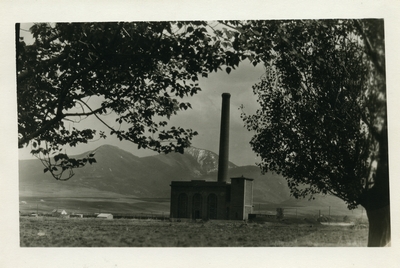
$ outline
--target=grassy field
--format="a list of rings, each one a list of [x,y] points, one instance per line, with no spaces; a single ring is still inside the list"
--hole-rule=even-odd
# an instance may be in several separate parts
[[[47,217],[30,218],[26,217],[20,217],[20,247],[362,247],[366,246],[368,230],[364,225],[357,225],[353,227],[331,226],[323,226],[317,223],[293,223],[271,222],[249,223],[230,221],[184,222],[173,222],[167,221],[123,219],[105,220],[85,218],[71,218],[67,219]]]
[[[93,213],[97,212],[110,213],[157,213],[161,214],[164,213],[169,214],[169,209],[170,203],[169,199],[157,198],[150,199],[148,198],[124,198],[120,197],[116,198],[94,197],[75,197],[67,198],[45,197],[20,197],[20,201],[19,210],[23,213],[51,213],[51,211],[57,208],[64,209],[69,213],[75,212],[76,213]]]

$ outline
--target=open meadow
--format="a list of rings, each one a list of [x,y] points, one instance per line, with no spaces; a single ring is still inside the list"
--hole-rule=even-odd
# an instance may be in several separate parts
[[[327,226],[313,221],[283,222],[261,222],[221,221],[175,222],[150,219],[122,219],[106,220],[91,218],[20,217],[20,247],[27,247],[363,247],[367,245],[368,228],[363,224],[357,224],[353,226]]]

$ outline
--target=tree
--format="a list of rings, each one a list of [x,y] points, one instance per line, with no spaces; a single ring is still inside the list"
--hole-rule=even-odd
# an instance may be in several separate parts
[[[369,221],[368,246],[384,246],[390,241],[390,217],[387,120],[383,20],[318,20],[290,21],[257,21],[239,25],[241,29],[241,37],[235,42],[245,50],[255,63],[264,62],[267,72],[260,82],[252,88],[257,97],[260,107],[254,115],[242,114],[246,127],[255,134],[251,141],[252,148],[261,158],[259,165],[264,172],[271,170],[283,175],[287,180],[293,196],[297,198],[314,195],[318,193],[334,195],[344,200],[351,210],[360,204],[366,209]]]
[[[204,22],[188,22],[74,23],[35,23],[30,29],[35,42],[31,45],[27,45],[19,37],[20,25],[16,23],[17,90],[19,147],[32,146],[31,153],[39,158],[45,166],[44,172],[49,172],[58,180],[66,180],[73,176],[73,169],[96,161],[93,153],[82,159],[71,159],[63,149],[65,145],[74,146],[98,138],[106,138],[106,133],[102,132],[96,133],[96,129],[79,129],[76,123],[88,117],[95,117],[110,129],[110,135],[115,135],[121,140],[128,140],[138,144],[138,148],[146,148],[159,152],[181,152],[190,145],[190,141],[197,133],[192,130],[173,126],[168,128],[168,119],[182,110],[191,108],[190,103],[181,101],[183,97],[196,94],[200,89],[198,83],[198,76],[207,77],[208,73],[219,70],[224,64],[228,73],[240,63],[235,53],[226,51],[227,43],[232,37]],[[115,113],[117,127],[106,123],[101,116]]]

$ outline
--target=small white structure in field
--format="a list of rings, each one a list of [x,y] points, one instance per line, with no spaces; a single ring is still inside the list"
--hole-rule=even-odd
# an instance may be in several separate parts
[[[59,217],[67,217],[69,216],[65,209],[55,209],[51,212],[52,216]]]
[[[97,218],[106,219],[113,219],[113,215],[108,213],[101,213],[97,215]]]

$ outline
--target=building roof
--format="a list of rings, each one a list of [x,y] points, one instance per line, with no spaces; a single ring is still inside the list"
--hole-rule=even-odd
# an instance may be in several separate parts
[[[235,180],[239,179],[252,181],[255,180],[251,178],[247,178],[242,175],[241,177],[235,177],[231,178],[231,180],[234,179]]]
[[[101,213],[96,216],[98,217],[105,217],[114,216],[112,214],[108,213]]]
[[[194,186],[199,187],[197,186],[210,187],[215,187],[220,186],[224,187],[231,184],[228,182],[211,181],[201,180],[193,180],[189,181],[171,181],[170,187],[171,186],[175,186],[173,187],[181,186],[186,187],[190,186]],[[247,178],[242,175],[241,177],[232,177],[231,180],[243,180],[251,181],[255,180],[251,178]]]
[[[52,213],[63,213],[63,212],[67,213],[66,209],[54,209],[53,211],[52,209]]]
[[[213,181],[197,180],[192,180],[190,181],[171,181],[171,185],[169,186],[209,186],[211,187],[222,186],[224,187],[230,183],[224,182]]]

